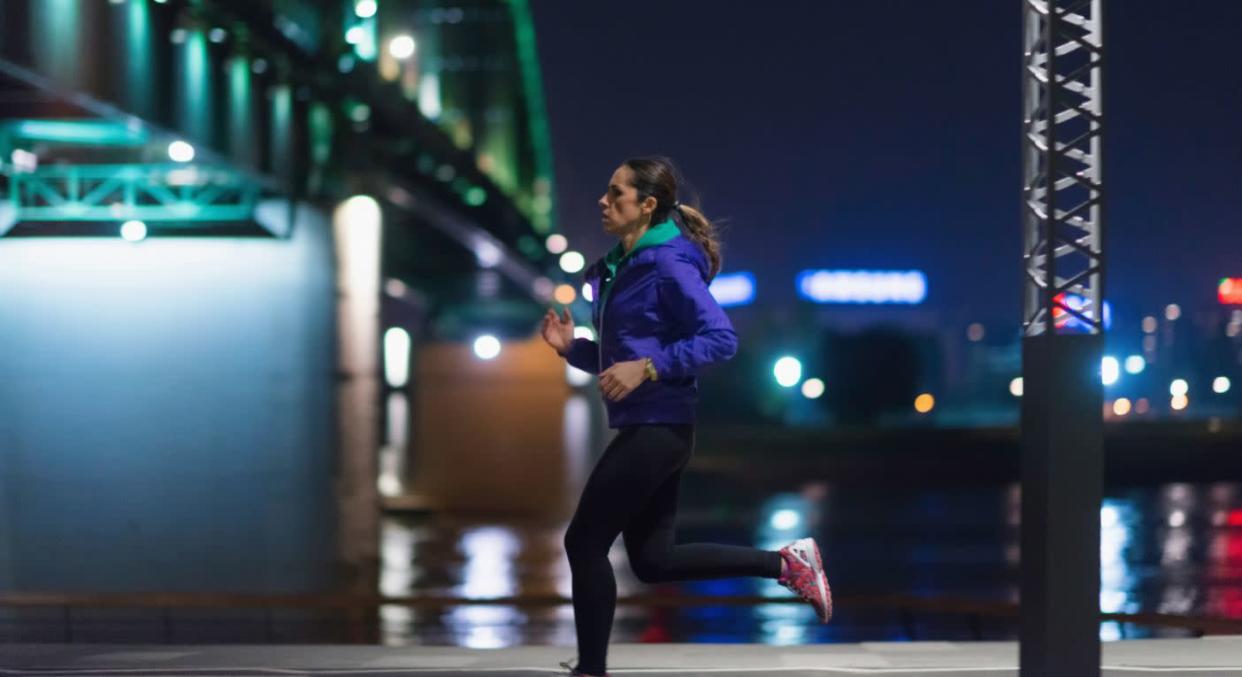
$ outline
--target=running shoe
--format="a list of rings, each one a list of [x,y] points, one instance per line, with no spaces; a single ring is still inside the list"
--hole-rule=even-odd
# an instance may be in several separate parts
[[[803,538],[795,541],[780,549],[779,553],[786,563],[786,571],[776,580],[782,585],[794,592],[812,605],[822,623],[826,623],[832,618],[833,610],[831,592],[823,567],[819,549],[812,538]]]

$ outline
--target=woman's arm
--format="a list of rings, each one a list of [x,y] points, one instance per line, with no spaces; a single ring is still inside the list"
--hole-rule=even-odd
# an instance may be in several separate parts
[[[594,374],[599,373],[599,344],[593,340],[582,338],[575,338],[566,352],[561,354],[571,366],[586,372]]]
[[[679,378],[692,375],[702,366],[722,362],[732,357],[737,351],[737,337],[730,320],[710,293],[697,265],[683,252],[679,252],[658,262],[661,311],[670,322],[688,336],[665,346],[656,354],[650,356],[660,378]]]

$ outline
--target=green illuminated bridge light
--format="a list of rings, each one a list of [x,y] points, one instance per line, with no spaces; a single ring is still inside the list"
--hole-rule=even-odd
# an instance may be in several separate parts
[[[12,141],[33,141],[100,146],[138,146],[146,144],[149,140],[148,132],[141,126],[132,126],[112,121],[100,120],[21,120],[5,125],[0,125],[0,137],[8,137]]]

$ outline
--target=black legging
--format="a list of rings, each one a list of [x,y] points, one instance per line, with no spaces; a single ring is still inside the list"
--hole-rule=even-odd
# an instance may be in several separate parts
[[[674,525],[679,479],[693,452],[694,426],[656,424],[622,427],[596,464],[586,484],[564,541],[572,573],[572,589],[579,658],[577,670],[593,675],[604,675],[608,642],[615,609],[616,585],[608,553],[618,534],[622,533],[629,560],[636,577],[644,583],[748,576],[778,578],[782,562],[779,553],[749,547],[702,543],[674,545]]]

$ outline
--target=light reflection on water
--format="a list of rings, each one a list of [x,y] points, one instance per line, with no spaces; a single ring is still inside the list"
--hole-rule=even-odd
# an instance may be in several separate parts
[[[1014,486],[930,491],[843,487],[814,483],[768,491],[719,489],[722,478],[696,474],[691,468],[684,481],[678,524],[677,542],[722,542],[774,549],[798,537],[815,536],[837,595],[901,594],[1017,601],[1020,491]],[[1236,484],[1171,484],[1110,492],[1100,509],[1101,610],[1108,612],[1152,612],[1242,617],[1242,509]],[[562,545],[565,522],[465,523],[431,516],[416,518],[387,518],[383,525],[383,594],[456,594],[469,598],[530,594],[570,594],[570,576]],[[617,608],[612,642],[757,642],[776,645],[819,642],[909,639],[974,639],[963,616],[920,614],[904,619],[895,610],[838,608],[832,624],[818,625],[811,607],[797,603],[671,609]],[[573,609],[568,606],[521,609],[503,606],[464,606],[442,611],[383,609],[385,643],[421,643],[493,648],[533,643],[574,646]],[[620,596],[656,592],[693,595],[790,595],[774,580],[741,578],[646,585],[634,578],[619,539],[610,554]],[[1103,640],[1187,634],[1107,621],[1100,625]],[[983,639],[1015,639],[1016,621],[983,620]]]
[[[1131,528],[1135,521],[1135,508],[1131,501],[1106,498],[1100,509],[1101,532],[1100,537],[1100,564],[1101,568],[1100,591],[1100,610],[1109,613],[1137,611],[1137,603],[1129,604],[1129,592],[1134,586],[1133,576],[1129,566],[1123,555],[1131,539]],[[1100,627],[1100,639],[1106,641],[1122,639],[1122,630],[1120,624],[1113,621],[1104,621]]]
[[[484,526],[468,529],[460,536],[459,547],[466,559],[461,572],[461,582],[454,591],[459,596],[469,599],[482,599],[510,596],[516,592],[517,577],[514,568],[520,548],[518,537],[512,529],[499,526]],[[520,643],[520,630],[526,619],[525,614],[515,607],[503,605],[489,606],[467,605],[450,609],[444,621],[454,632],[462,646],[473,648],[502,648]]]

